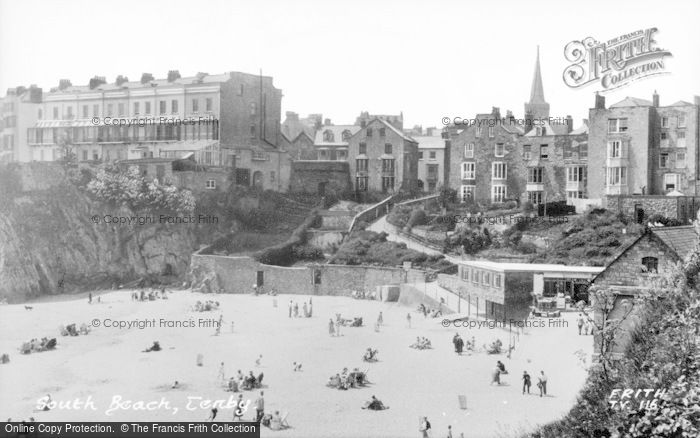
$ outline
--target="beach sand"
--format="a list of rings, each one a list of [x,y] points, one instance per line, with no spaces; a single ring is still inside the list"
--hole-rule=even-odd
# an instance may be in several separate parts
[[[206,295],[184,291],[172,292],[167,300],[132,302],[129,290],[101,294],[101,303],[88,304],[86,298],[28,303],[34,310],[25,310],[24,305],[0,305],[0,353],[10,353],[11,362],[0,367],[0,414],[19,422],[32,416],[38,421],[205,421],[211,407],[194,401],[227,400],[230,395],[216,379],[223,360],[227,378],[240,369],[244,374],[264,372],[265,412],[287,412],[291,429],[276,432],[262,427],[262,436],[299,437],[403,437],[418,436],[418,417],[428,416],[435,437],[446,435],[450,424],[455,438],[462,432],[468,437],[514,436],[562,416],[571,408],[586,377],[586,365],[592,351],[592,337],[578,336],[574,314],[565,314],[569,328],[531,328],[521,335],[511,358],[479,352],[457,356],[451,341],[457,331],[466,340],[475,335],[479,346],[499,338],[508,346],[508,330],[442,327],[442,318],[432,319],[397,304],[338,297],[313,296],[313,318],[287,318],[287,304],[291,298],[301,305],[309,296],[279,295],[276,309],[271,296],[233,295]],[[370,386],[342,391],[325,387],[329,377],[345,368],[367,370]],[[185,328],[158,327],[123,329],[104,327],[105,321],[152,320],[192,321],[197,327]],[[23,341],[44,336],[58,338],[57,350],[21,356],[18,349]],[[342,327],[340,338],[328,335],[328,320],[336,315],[364,317],[364,327]],[[89,323],[96,318],[101,324],[87,336],[61,337],[58,327],[71,323]],[[110,411],[114,397],[135,402],[155,402],[152,410],[121,407]],[[502,360],[511,374],[502,376],[502,386],[489,385],[496,360]],[[221,302],[220,311],[195,312],[190,309],[196,301],[209,299]],[[391,408],[380,412],[360,409],[373,394]],[[37,400],[47,394],[62,405],[48,411],[35,410]],[[535,383],[540,370],[547,374],[549,396],[540,398]],[[431,339],[434,349],[419,351],[408,347],[418,335]],[[212,326],[199,328],[199,319],[218,319],[222,313],[224,321],[219,337]],[[521,376],[526,369],[532,377],[531,395],[521,395]],[[361,361],[367,347],[379,349],[379,362],[370,364]],[[243,417],[247,422],[254,416],[252,402],[260,394],[258,390],[242,392],[252,403]],[[232,421],[232,409],[220,409],[216,421]],[[77,398],[93,402],[81,410],[66,403]],[[382,310],[385,324],[377,334],[372,326]],[[157,339],[163,351],[142,353]],[[458,395],[466,395],[468,410],[459,408]],[[302,372],[293,372],[292,362],[302,362]],[[196,356],[202,353],[205,366],[196,367]],[[406,314],[412,312],[412,328],[407,328]],[[170,389],[175,379],[181,383],[180,389]],[[261,367],[254,361],[262,353]],[[229,327],[235,321],[234,334]]]

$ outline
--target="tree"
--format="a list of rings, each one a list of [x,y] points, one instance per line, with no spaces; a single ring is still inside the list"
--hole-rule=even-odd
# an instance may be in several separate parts
[[[68,163],[77,161],[77,157],[74,150],[74,145],[70,133],[68,129],[64,129],[59,133],[59,137],[57,140],[57,144],[60,148],[62,157],[61,161]]]

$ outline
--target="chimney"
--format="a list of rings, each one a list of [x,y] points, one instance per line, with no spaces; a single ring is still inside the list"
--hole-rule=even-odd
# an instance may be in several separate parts
[[[299,121],[299,118],[298,113],[293,112],[291,111],[287,111],[286,114],[286,119],[289,121]]]
[[[176,80],[181,78],[181,76],[178,70],[170,70],[168,73],[167,77],[167,81],[170,83],[175,81]]]
[[[598,92],[596,92],[595,99],[595,104],[594,108],[597,109],[605,109],[605,96],[601,96]]]
[[[656,90],[655,90],[652,96],[652,103],[653,107],[658,108],[659,106],[659,96]]]
[[[430,127],[426,128],[426,135],[432,137],[434,135],[435,127]]]
[[[589,124],[589,120],[587,119],[583,119],[583,125],[588,126]]]
[[[150,82],[154,80],[154,76],[150,73],[142,73],[141,79],[140,82],[141,84],[145,84]]]
[[[324,118],[324,126],[331,126],[331,120],[330,118],[326,118],[325,120]]]
[[[203,83],[204,76],[205,77],[209,75],[209,74],[205,72],[198,72],[196,75],[196,79],[197,83]]]
[[[506,119],[507,119],[511,125],[515,118],[511,110],[507,110],[506,115]]]
[[[115,82],[117,86],[120,86],[124,83],[128,82],[128,78],[127,77],[122,75],[118,75]]]
[[[42,101],[42,88],[37,87],[36,83],[29,86],[29,92],[30,102],[35,103],[41,103]]]
[[[61,91],[66,89],[67,88],[72,86],[71,81],[68,79],[60,79],[58,89],[61,90]]]
[[[567,133],[568,133],[572,132],[573,128],[573,119],[571,115],[567,115],[566,118],[566,123]]]
[[[101,85],[106,83],[105,77],[101,76],[94,76],[89,82],[89,87],[90,89],[94,89],[100,86]]]
[[[493,115],[495,119],[500,119],[500,108],[496,107],[492,107],[492,115]]]

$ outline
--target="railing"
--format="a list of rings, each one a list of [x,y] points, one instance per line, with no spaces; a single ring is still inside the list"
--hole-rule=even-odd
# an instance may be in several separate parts
[[[364,210],[356,215],[353,219],[349,227],[349,232],[352,232],[357,224],[361,221],[367,222],[371,222],[388,213],[389,210],[393,204],[392,201],[395,195],[391,195],[382,201]]]

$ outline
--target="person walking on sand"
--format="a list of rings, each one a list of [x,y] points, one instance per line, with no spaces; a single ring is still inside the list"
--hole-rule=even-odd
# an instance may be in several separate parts
[[[256,414],[254,422],[260,422],[262,419],[264,415],[264,393],[262,390],[259,397],[255,400],[255,402],[254,406]]]
[[[452,432],[452,428],[451,425],[448,425],[448,430],[447,437],[445,438],[453,438]]]
[[[491,384],[492,386],[494,382],[495,383],[498,385],[500,385],[500,377],[501,371],[499,367],[497,366],[492,372],[492,377]]]
[[[577,319],[578,333],[580,335],[582,335],[582,330],[584,326],[584,321],[583,317],[581,313],[580,312]]]
[[[546,396],[547,394],[547,378],[543,371],[541,371],[541,373],[538,377],[538,384],[537,384],[540,391],[540,397]]]
[[[290,319],[292,317],[293,307],[293,303],[291,299],[290,300],[288,306],[288,315]]]
[[[530,395],[531,379],[531,378],[527,371],[524,371],[522,376],[523,384],[522,390],[523,396],[527,390],[528,395],[529,393]]]
[[[299,307],[297,302],[294,302],[293,310],[293,314],[295,318],[299,317]]]
[[[239,394],[236,405],[234,408],[232,421],[234,422],[241,421],[244,410],[244,406],[245,406],[243,399],[243,395]]]
[[[212,408],[209,416],[206,421],[213,422],[217,415],[218,411],[218,409],[216,408]]]
[[[430,438],[430,433],[431,425],[427,418],[425,416],[421,418],[421,419],[419,427],[419,430],[422,434],[422,438]]]
[[[260,355],[259,356],[256,360],[255,363],[256,363],[256,367],[260,367],[262,358],[264,356]]]
[[[234,331],[234,321],[232,321],[231,324],[231,333],[235,332]]]
[[[340,318],[336,320],[335,326],[336,332],[336,336],[341,336],[340,326],[341,328],[341,322]]]
[[[380,310],[377,320],[378,325],[383,325],[383,315],[381,311]]]
[[[222,381],[225,381],[225,366],[224,362],[221,362],[219,369],[217,378]]]
[[[406,318],[407,318],[408,327],[410,330],[411,326],[411,317],[410,313],[408,313]]]
[[[332,317],[329,321],[328,329],[329,331],[330,336],[335,336],[334,321],[333,323]]]

